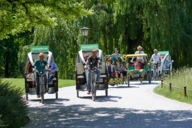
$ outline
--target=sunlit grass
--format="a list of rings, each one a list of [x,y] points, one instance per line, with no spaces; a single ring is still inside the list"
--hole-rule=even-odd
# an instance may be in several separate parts
[[[24,81],[25,83],[24,79],[20,78],[4,78],[1,80],[8,82],[12,83],[11,84],[11,86],[15,86],[21,88],[23,91],[23,95],[25,92],[25,88],[24,83],[25,85]],[[69,80],[59,79],[58,84],[59,82],[59,88],[64,87],[75,85],[75,80]]]
[[[183,102],[192,104],[192,73],[192,68],[189,68],[186,67],[179,69],[173,72],[172,78],[170,78],[164,79],[163,89],[160,85],[153,90],[157,93],[166,97]],[[187,97],[184,96],[184,89],[185,85],[187,89]],[[172,91],[169,90],[169,83],[173,84],[172,85]]]

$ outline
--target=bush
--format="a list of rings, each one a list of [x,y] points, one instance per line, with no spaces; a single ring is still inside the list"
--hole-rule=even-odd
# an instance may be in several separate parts
[[[26,100],[25,102],[21,96],[22,96],[22,92],[21,88],[19,88],[15,86],[10,86],[10,83],[8,82],[2,82],[0,79],[0,128],[2,127],[9,128],[18,128],[22,126],[23,126],[29,122],[29,119],[27,115],[28,113],[27,105]]]

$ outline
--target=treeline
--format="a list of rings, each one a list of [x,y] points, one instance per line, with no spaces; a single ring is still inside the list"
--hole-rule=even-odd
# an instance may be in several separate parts
[[[26,55],[29,51],[29,47],[35,45],[48,45],[53,53],[60,70],[59,75],[60,78],[71,78],[73,75],[76,55],[80,45],[83,44],[83,38],[80,29],[85,26],[90,28],[88,37],[87,38],[87,43],[98,43],[100,47],[104,52],[106,54],[110,54],[114,52],[114,48],[117,46],[122,54],[133,53],[138,45],[142,46],[145,52],[151,56],[154,48],[161,50],[169,50],[174,62],[174,68],[178,68],[187,65],[192,66],[191,52],[192,44],[192,0],[160,0],[156,1],[152,0],[97,0],[95,1],[85,0],[81,3],[86,10],[91,10],[93,14],[71,20],[65,19],[61,15],[57,15],[57,13],[52,13],[57,19],[57,25],[48,27],[49,26],[35,25],[32,29],[32,31],[25,31],[24,33],[12,36],[8,39],[4,39],[0,41],[0,63],[1,64],[0,71],[3,77],[22,77],[24,65],[26,60]]]

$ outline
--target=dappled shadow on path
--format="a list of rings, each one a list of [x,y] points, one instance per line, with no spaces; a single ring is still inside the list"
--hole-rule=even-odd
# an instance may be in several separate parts
[[[31,120],[29,124],[25,127],[28,128],[32,127],[39,128],[45,127],[48,128],[53,128],[78,127],[82,128],[93,127],[97,128],[106,127],[118,127],[116,128],[123,127],[145,128],[152,127],[154,128],[159,127],[163,128],[174,127],[174,128],[191,127],[192,125],[192,111],[178,110],[179,111],[173,110],[175,111],[153,110],[149,111],[149,110],[126,109],[124,108],[107,108],[103,107],[99,108],[95,107],[94,108],[84,105],[75,105],[65,106],[64,104],[60,104],[56,103],[62,101],[55,101],[54,103],[50,104],[46,104],[41,107],[31,107],[29,108],[30,112],[29,116]]]

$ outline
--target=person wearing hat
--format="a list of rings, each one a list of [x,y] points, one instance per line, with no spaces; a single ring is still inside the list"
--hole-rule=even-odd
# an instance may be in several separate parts
[[[137,48],[137,52],[136,50],[135,54],[144,54],[144,51],[142,51],[142,47],[140,46],[138,46]],[[139,58],[142,60],[140,61],[144,63],[144,58],[143,57]],[[135,57],[132,57],[131,61],[132,63]]]
[[[89,69],[88,67],[89,72],[88,73],[88,79],[87,90],[88,90],[87,94],[90,94],[91,90],[91,74],[90,70],[95,70],[95,72],[97,75],[96,82],[97,86],[99,86],[98,83],[99,85],[100,71],[98,68],[98,64],[101,65],[101,61],[99,57],[97,57],[98,50],[93,50],[92,53],[92,55],[88,57],[86,64],[87,66],[88,64]]]
[[[40,53],[39,56],[39,60],[35,61],[34,66],[35,70],[37,70],[40,74],[40,72],[44,73],[47,68],[48,70],[48,64],[46,60],[44,60],[44,55],[45,57],[44,53]],[[35,78],[37,87],[36,85],[36,88],[37,92],[36,90],[37,96],[38,99],[40,97],[39,92],[39,85],[40,87],[39,82],[39,75],[36,71]],[[45,82],[44,80],[45,86],[46,88],[47,86],[47,75],[44,75],[44,78]]]
[[[121,56],[121,54],[119,54],[119,49],[117,48],[115,48],[115,53],[114,53],[111,55],[112,57],[111,56],[112,64],[115,64],[116,60],[122,60],[120,61],[124,62],[124,60]]]

